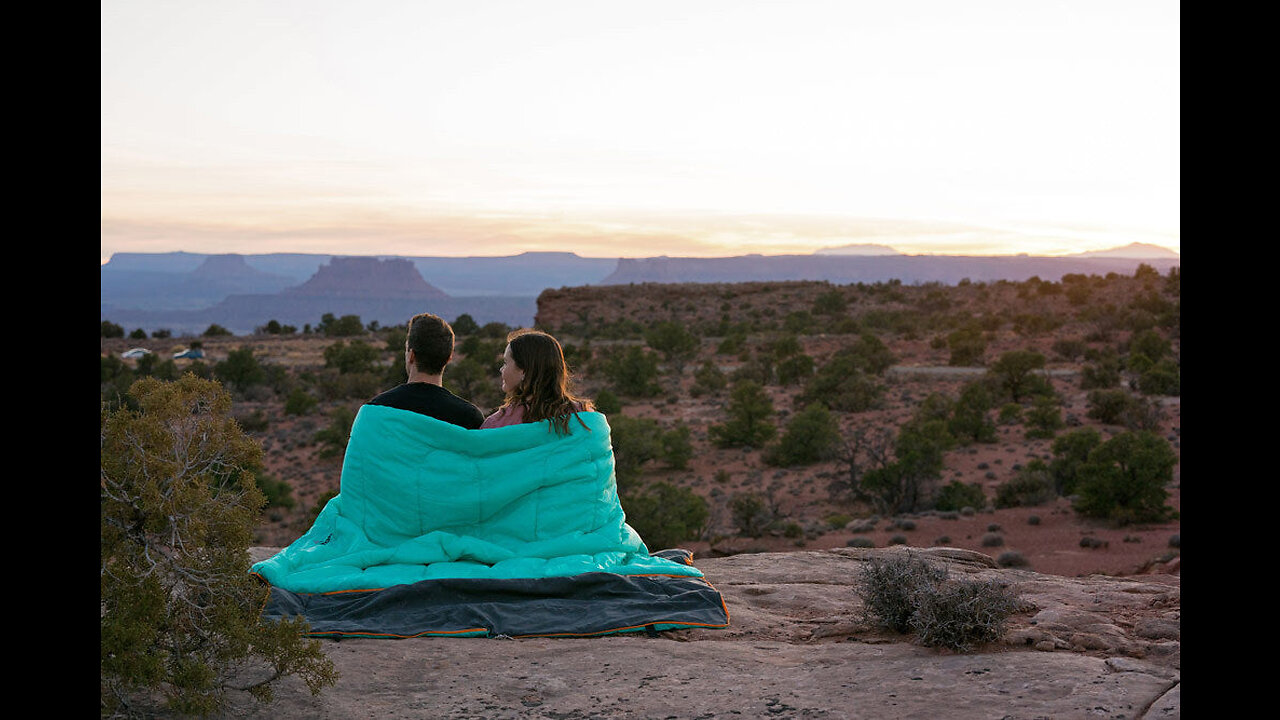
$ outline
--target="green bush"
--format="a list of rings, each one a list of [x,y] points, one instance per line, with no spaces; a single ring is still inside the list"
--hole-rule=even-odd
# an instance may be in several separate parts
[[[310,413],[316,406],[318,402],[313,396],[301,388],[294,388],[287,397],[284,407],[284,411],[286,415],[305,415]]]
[[[207,715],[223,711],[232,682],[245,683],[245,664],[266,664],[266,679],[240,685],[259,700],[270,701],[275,680],[297,674],[314,694],[337,681],[334,668],[317,641],[304,638],[305,622],[262,623],[260,613],[270,588],[248,573],[248,547],[264,498],[253,476],[260,463],[262,449],[239,429],[230,414],[231,398],[216,382],[185,375],[175,383],[143,378],[129,389],[139,408],[101,409],[100,568],[100,696],[102,715],[151,714],[146,705],[157,692],[170,710],[182,714]]]
[[[363,335],[367,332],[365,327],[358,315],[346,315],[336,319],[333,313],[325,313],[316,327],[316,331],[328,337],[346,337]]]
[[[700,340],[682,324],[674,321],[663,321],[657,323],[645,332],[646,343],[652,348],[662,354],[665,360],[673,366],[677,373],[681,372],[685,364],[695,356],[700,346]]]
[[[1057,398],[1051,395],[1040,395],[1034,398],[1031,408],[1027,415],[1025,437],[1029,439],[1045,439],[1054,437],[1056,430],[1065,426]]]
[[[728,381],[723,371],[714,363],[709,360],[702,363],[694,373],[694,382],[689,393],[696,398],[705,395],[716,395],[727,387]]]
[[[1031,461],[1017,472],[1014,477],[998,485],[996,489],[995,507],[1002,508],[1032,506],[1040,505],[1055,499],[1056,493],[1049,468],[1042,460],[1036,459]]]
[[[1095,428],[1086,427],[1065,434],[1055,439],[1051,447],[1053,458],[1049,464],[1049,473],[1055,491],[1058,495],[1067,496],[1074,494],[1080,477],[1080,469],[1088,459],[1090,453],[1103,442],[1101,435]]]
[[[1025,398],[1035,395],[1051,393],[1052,389],[1047,379],[1036,371],[1044,369],[1045,359],[1043,355],[1035,351],[1015,350],[1003,353],[989,368],[987,372],[995,387],[1013,402],[1020,403]]]
[[[1172,470],[1178,459],[1167,440],[1148,431],[1120,433],[1093,449],[1078,470],[1077,499],[1073,508],[1083,516],[1108,519],[1119,524],[1162,521],[1172,516],[1174,511],[1165,504],[1168,494],[1165,485],[1172,480]]]
[[[1137,409],[1138,400],[1125,390],[1121,389],[1101,389],[1090,391],[1087,395],[1087,417],[1108,424],[1125,424],[1126,417]]]
[[[799,397],[799,402],[806,405],[815,402],[823,402],[833,411],[860,412],[876,408],[880,405],[883,388],[874,381],[871,376],[859,367],[859,362],[850,352],[842,351],[836,354],[810,377]]]
[[[323,352],[325,367],[337,369],[341,374],[361,372],[373,372],[375,366],[379,359],[379,351],[372,346],[360,340],[353,340],[350,344],[340,340],[326,347]]]
[[[724,423],[710,426],[709,434],[714,444],[721,447],[762,447],[777,434],[777,429],[772,423],[774,408],[772,402],[759,383],[748,380],[741,380],[734,385],[727,411],[728,420]]]
[[[982,507],[986,505],[986,495],[980,483],[964,483],[954,480],[940,489],[934,504],[934,508],[941,511],[952,511],[956,512],[965,507]]]
[[[697,539],[704,529],[709,515],[708,505],[702,497],[691,490],[660,481],[644,491],[623,499],[627,523],[640,535],[650,550],[673,548],[683,541]]]
[[[620,490],[624,490],[640,476],[644,463],[659,458],[662,453],[662,429],[656,420],[649,418],[637,418],[624,415],[617,415],[609,418],[611,429],[611,440],[615,463],[615,472]]]
[[[834,415],[821,403],[813,403],[792,418],[778,443],[767,448],[763,458],[768,464],[784,467],[811,464],[831,457],[841,439],[839,425]]]
[[[987,343],[981,329],[973,326],[967,326],[953,331],[947,335],[946,342],[950,350],[949,365],[955,367],[982,366]]]
[[[691,429],[681,422],[671,429],[663,432],[659,435],[660,457],[667,466],[673,469],[685,469],[693,456],[693,449],[690,441]]]
[[[989,443],[996,441],[996,426],[988,415],[993,406],[993,398],[987,383],[980,381],[965,383],[959,398],[952,407],[952,413],[948,423],[949,432],[961,442],[967,444],[973,442]]]
[[[244,347],[231,350],[225,360],[214,364],[213,371],[215,378],[224,384],[228,384],[238,390],[243,390],[254,385],[265,382],[267,376],[266,371],[254,356],[252,348]]]
[[[659,374],[657,354],[646,351],[644,347],[633,345],[622,348],[616,348],[604,356],[599,362],[601,372],[614,390],[624,396],[637,397],[651,397],[657,395],[661,389],[656,381]]]
[[[739,529],[740,533],[754,537],[760,537],[775,518],[766,500],[756,493],[748,492],[735,494],[730,501],[731,516],[735,526]]]

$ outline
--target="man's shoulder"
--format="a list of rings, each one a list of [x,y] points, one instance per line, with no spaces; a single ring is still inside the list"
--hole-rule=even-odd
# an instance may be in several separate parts
[[[379,394],[365,404],[388,406],[415,412],[471,429],[476,429],[483,421],[483,414],[475,405],[455,395],[443,387],[428,383],[404,383]]]

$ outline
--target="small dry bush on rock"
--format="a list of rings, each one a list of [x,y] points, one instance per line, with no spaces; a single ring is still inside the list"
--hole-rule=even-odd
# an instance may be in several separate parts
[[[854,585],[864,603],[864,620],[900,633],[913,632],[920,644],[930,647],[943,647],[963,652],[1000,638],[1005,620],[1017,610],[1019,603],[1013,591],[996,581],[951,580],[945,568],[932,566],[912,552],[899,557],[869,560]]]

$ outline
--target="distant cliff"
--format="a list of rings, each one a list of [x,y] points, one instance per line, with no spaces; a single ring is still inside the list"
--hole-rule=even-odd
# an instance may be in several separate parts
[[[936,282],[953,285],[965,279],[975,282],[1002,280],[1023,281],[1032,277],[1057,281],[1065,274],[1104,275],[1111,272],[1129,275],[1143,262],[1164,273],[1181,262],[1175,258],[1085,257],[891,255],[829,255],[751,255],[716,258],[655,257],[619,260],[616,271],[601,281],[603,285],[635,283],[714,283],[812,280],[844,284],[862,282],[870,283],[899,280],[905,284]]]
[[[327,264],[321,266],[313,276],[301,285],[286,289],[283,294],[287,296],[298,296],[343,298],[436,300],[448,298],[447,294],[424,280],[412,263],[405,259],[381,259],[370,257],[335,257]]]

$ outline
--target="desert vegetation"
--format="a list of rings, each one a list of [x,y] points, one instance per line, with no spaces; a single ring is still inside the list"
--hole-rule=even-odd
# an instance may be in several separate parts
[[[905,285],[895,282],[843,285],[816,282],[602,286],[546,290],[539,299],[537,325],[562,339],[580,392],[595,399],[613,427],[619,489],[629,520],[653,547],[679,545],[712,554],[863,543],[922,545],[940,538],[982,552],[982,516],[1032,511],[1044,522],[1006,521],[1003,526],[1046,536],[1056,527],[1076,535],[1116,532],[1177,534],[1180,436],[1180,275],[1140,268],[1133,276],[1068,275],[1053,281]],[[267,322],[254,335],[140,339],[103,321],[102,400],[107,408],[137,407],[128,387],[140,377],[174,380],[186,373],[220,382],[233,397],[233,415],[264,450],[257,482],[272,498],[255,530],[255,543],[285,545],[306,529],[318,506],[337,490],[346,431],[360,403],[403,380],[403,327],[364,324],[356,317],[328,314],[299,330]],[[508,326],[456,317],[458,344],[444,384],[488,412],[501,401],[496,374]],[[1046,553],[1020,545],[1011,532],[999,552],[1013,552],[1033,569],[1049,569]],[[206,352],[202,360],[170,359],[172,350],[199,343]],[[120,359],[120,351],[140,345],[156,352],[139,360]],[[922,529],[889,527],[906,518]]]

